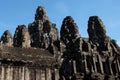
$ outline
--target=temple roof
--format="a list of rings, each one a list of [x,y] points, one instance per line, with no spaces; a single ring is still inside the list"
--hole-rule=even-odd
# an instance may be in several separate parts
[[[10,61],[14,61],[12,62],[17,61],[19,61],[25,63],[30,63],[40,65],[50,65],[56,62],[54,55],[53,55],[48,51],[43,49],[37,48],[26,48],[12,47],[2,46],[0,49],[0,58],[1,62],[3,60]]]

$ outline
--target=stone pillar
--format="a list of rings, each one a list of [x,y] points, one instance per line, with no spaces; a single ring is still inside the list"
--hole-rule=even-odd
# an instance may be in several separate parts
[[[49,74],[48,80],[51,80],[51,76],[52,78],[51,74],[51,70],[52,69],[48,68],[48,76]]]
[[[113,75],[112,66],[111,68],[111,63],[109,64],[110,68],[110,74]]]
[[[9,80],[13,80],[13,66],[10,66],[10,75]]]
[[[118,69],[118,74],[120,71],[120,66],[118,58],[117,57],[116,62]]]
[[[36,80],[41,80],[41,75],[40,68],[37,68],[36,71]]]
[[[45,80],[45,70],[43,69],[41,69],[41,80]]]
[[[16,67],[16,68],[17,80],[19,80],[19,66]]]
[[[26,68],[22,67],[22,73],[21,71],[22,76],[22,80],[25,80],[25,71],[24,73],[25,69]]]
[[[111,65],[112,64],[109,60],[109,66],[110,74],[113,75],[113,73]]]
[[[26,66],[25,68],[25,80],[30,80],[30,73],[28,68]]]
[[[55,76],[55,80],[59,80],[59,73],[57,69],[54,69]]]
[[[10,66],[8,66],[6,70],[6,80],[10,80]]]
[[[93,60],[93,56],[90,56],[91,60],[91,65],[90,63],[91,67],[91,73],[94,73],[94,67],[93,63],[94,65]]]
[[[76,66],[76,62],[77,61],[73,60],[73,66],[74,74],[78,73],[77,72]]]
[[[3,76],[4,76],[3,80],[6,80],[6,65],[4,65],[4,72]]]
[[[50,69],[48,68],[46,68],[46,80],[51,80],[50,71]]]
[[[22,69],[21,65],[18,69],[18,74],[19,80],[22,80]]]
[[[85,69],[85,73],[89,72],[88,71],[87,63],[86,56],[85,54],[84,57],[84,61]]]
[[[4,80],[5,78],[5,68],[3,64],[2,67],[2,75],[1,80]]]
[[[101,57],[102,56],[98,55],[98,60],[100,67],[100,72],[103,74],[104,73],[103,66],[102,62]]]
[[[18,80],[19,79],[18,74],[18,68],[19,67],[15,66],[13,68],[13,77],[14,75],[13,80]]]
[[[2,77],[2,65],[0,65],[0,80],[3,80],[1,79]]]
[[[13,65],[13,78],[11,79],[15,80],[15,67]]]
[[[7,78],[7,65],[4,65],[4,80],[8,79]]]
[[[36,67],[32,67],[28,70],[30,70],[30,80],[36,80]],[[42,80],[42,79],[41,78],[41,80]]]
[[[47,71],[45,67],[45,80],[47,80]]]
[[[97,72],[96,63],[96,61],[95,57],[96,57],[93,53],[93,64],[94,72]]]

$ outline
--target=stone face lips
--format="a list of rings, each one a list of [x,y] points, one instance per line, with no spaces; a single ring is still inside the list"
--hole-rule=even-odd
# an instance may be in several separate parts
[[[25,25],[19,25],[16,29],[13,39],[13,43],[14,47],[23,47],[27,48],[30,47],[30,38],[28,30]]]
[[[3,44],[8,46],[12,46],[13,45],[13,41],[11,33],[7,30],[3,33],[3,34],[1,38],[2,45]]]

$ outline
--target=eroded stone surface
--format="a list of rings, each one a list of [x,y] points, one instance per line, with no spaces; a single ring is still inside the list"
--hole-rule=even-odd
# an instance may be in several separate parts
[[[62,37],[60,37],[62,41],[66,44],[72,41],[74,42],[74,39],[78,38],[79,37],[80,37],[78,30],[78,26],[77,26],[75,22],[74,24],[74,21],[72,17],[70,16],[66,16],[68,17],[64,18],[61,28],[60,35]]]
[[[29,24],[28,28],[25,27],[25,25],[19,25],[16,29],[13,39],[13,47],[9,47],[12,46],[12,38],[9,32],[10,31],[5,31],[5,32],[1,38],[0,49],[0,63],[1,61],[0,68],[0,79],[5,80],[10,78],[12,80],[12,78],[17,79],[18,79],[18,75],[19,75],[23,76],[19,80],[27,79],[25,80],[30,79],[51,80],[119,80],[120,78],[120,48],[116,43],[116,41],[112,39],[106,34],[106,30],[104,25],[101,19],[97,16],[91,16],[88,21],[88,33],[89,37],[88,38],[84,38],[80,36],[77,25],[76,24],[71,16],[67,16],[63,21],[60,32],[60,39],[59,36],[58,31],[55,24],[51,23],[46,14],[45,8],[41,6],[39,6],[36,11],[35,18],[34,22]],[[10,74],[13,75],[11,73],[15,73],[14,74],[13,78],[12,76],[6,76]],[[6,45],[8,46],[3,46]],[[51,55],[54,54],[56,55]]]
[[[16,29],[13,39],[14,44],[13,42],[14,47],[24,47],[26,48],[30,47],[30,36],[28,30],[25,25],[19,25]]]
[[[46,12],[44,8],[44,7],[39,6],[36,11],[35,17],[35,21],[33,23],[29,24],[29,25],[28,27],[31,39],[31,47],[41,48],[46,49],[50,51],[51,51],[52,54],[54,54],[55,50],[57,51],[59,47],[58,48],[59,42],[58,31],[55,24],[51,23],[48,18],[46,14]]]
[[[40,20],[44,22],[46,20],[48,20],[48,17],[47,17],[45,8],[41,6],[38,6],[37,11],[36,9],[35,20]]]
[[[1,37],[1,43],[8,46],[12,46],[13,45],[13,41],[11,33],[10,34],[9,30],[6,30]]]
[[[106,30],[104,25],[100,18],[97,16],[92,16],[89,18],[88,25],[88,30],[89,38],[82,38],[79,36],[75,38],[74,35],[79,34],[78,31],[77,27],[74,24],[74,20],[70,17],[66,17],[63,21],[63,23],[61,29],[61,40],[63,45],[62,46],[66,49],[62,49],[63,52],[62,57],[63,61],[61,65],[60,72],[60,80],[103,80],[118,79],[118,75],[116,79],[116,74],[119,74],[119,62],[115,62],[119,60],[119,58],[118,56],[120,52],[119,51],[119,47],[116,43],[116,42],[106,35]],[[107,75],[104,75],[105,74]]]
[[[99,42],[100,43],[105,40],[106,36],[106,30],[104,25],[100,18],[97,16],[92,16],[89,18],[88,25],[88,32],[90,41],[94,42],[92,43]]]
[[[61,44],[62,48],[63,46],[65,50],[61,50],[64,52],[62,52],[63,54],[62,56],[63,60],[60,70],[60,80],[64,80],[62,79],[69,80],[73,80],[71,79],[75,80],[75,76],[74,76],[76,72],[76,68],[75,64],[76,66],[76,61],[79,60],[80,50],[81,45],[80,45],[82,40],[81,39],[79,34],[77,25],[76,24],[71,16],[66,16],[68,17],[64,18],[61,28],[60,35],[61,37],[60,38],[62,43]]]

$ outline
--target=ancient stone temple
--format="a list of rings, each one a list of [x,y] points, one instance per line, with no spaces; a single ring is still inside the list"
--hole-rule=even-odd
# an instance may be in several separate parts
[[[18,25],[18,26],[15,31],[13,38],[8,30],[5,31],[2,36],[0,42],[0,80],[59,80],[59,61],[58,61],[60,53],[60,46],[57,46],[61,43],[59,41],[58,31],[55,24],[51,23],[46,14],[44,7],[40,6],[36,9],[35,20],[32,24],[31,22],[27,28],[25,25]]]
[[[119,79],[119,71],[120,67],[119,62],[119,57],[120,53],[119,51],[119,47],[116,43],[115,40],[112,39],[106,35],[106,31],[105,26],[104,26],[102,21],[97,17],[99,16],[91,16],[88,21],[88,32],[89,38],[81,38],[78,33],[77,26],[74,22],[74,20],[69,16],[63,20],[63,22],[60,33],[62,35],[60,35],[62,43],[63,46],[64,44],[64,50],[61,51],[61,53],[63,53],[62,57],[63,61],[60,68],[59,73],[60,71],[60,80],[114,80]]]
[[[51,22],[46,14],[46,11],[44,7],[40,6],[36,9],[35,18],[35,20],[27,26],[23,25],[18,25],[13,36],[13,38],[11,34],[8,30],[5,31],[1,37],[0,42],[0,80],[119,80],[120,78],[120,47],[117,45],[115,40],[110,38],[106,33],[105,25],[103,23],[101,19],[97,16],[93,16],[89,17],[88,24],[88,29],[87,29],[89,37],[85,38],[81,37],[79,31],[78,32],[78,27],[74,20],[71,16],[67,16],[65,17],[61,26],[60,33],[60,38],[59,35],[57,27],[56,29],[56,24],[55,24]]]

